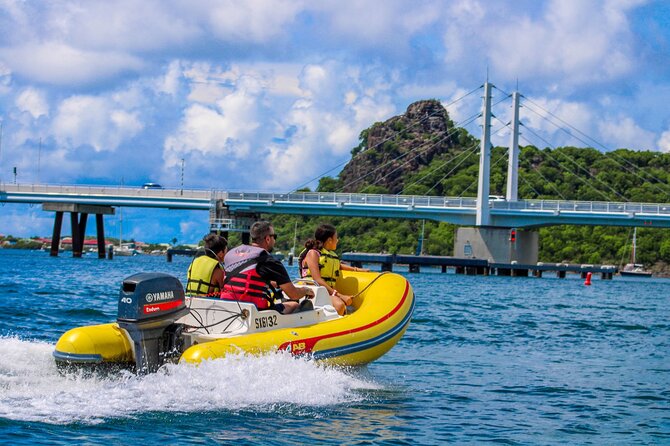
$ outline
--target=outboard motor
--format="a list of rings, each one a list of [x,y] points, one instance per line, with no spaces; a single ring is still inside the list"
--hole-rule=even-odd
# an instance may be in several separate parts
[[[174,322],[190,311],[185,305],[185,293],[182,285],[177,278],[163,273],[141,273],[130,276],[123,281],[119,297],[117,322],[119,326],[128,332],[134,344],[136,367],[137,373],[148,373],[156,371],[167,360],[177,357],[181,354],[181,333],[183,325]]]

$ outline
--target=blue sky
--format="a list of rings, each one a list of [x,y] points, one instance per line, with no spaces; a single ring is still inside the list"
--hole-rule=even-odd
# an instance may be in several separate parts
[[[18,182],[139,185],[151,181],[178,188],[184,158],[185,187],[209,189],[283,191],[294,189],[320,173],[349,159],[362,128],[401,113],[415,100],[437,98],[447,104],[483,83],[487,77],[504,92],[518,88],[526,97],[609,147],[670,152],[670,5],[668,1],[636,0],[499,0],[275,1],[187,0],[52,1],[0,0],[0,119],[2,126],[0,181],[11,182],[16,165]],[[197,241],[207,230],[207,214],[126,210],[123,236],[149,241]],[[37,207],[6,205],[0,208],[0,233],[24,236],[50,234],[54,218]],[[523,123],[554,145],[583,145],[536,116],[522,112]],[[475,95],[447,109],[457,123],[482,107]],[[506,144],[508,137],[502,132],[495,143]],[[109,218],[108,227],[113,236],[116,222]],[[509,106],[494,113],[504,117]],[[467,129],[478,135],[475,123]]]

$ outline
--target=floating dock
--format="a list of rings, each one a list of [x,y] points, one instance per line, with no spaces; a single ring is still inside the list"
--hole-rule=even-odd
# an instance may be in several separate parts
[[[531,275],[535,277],[542,277],[544,273],[549,272],[555,273],[556,277],[565,278],[568,272],[580,274],[582,278],[586,277],[587,273],[600,274],[602,279],[612,279],[619,269],[612,265],[600,265],[539,262],[535,264],[503,263],[493,263],[484,259],[460,258],[445,256],[425,256],[394,254],[349,253],[342,254],[341,260],[348,262],[355,266],[360,267],[364,264],[381,264],[382,271],[392,271],[393,265],[402,264],[408,265],[410,272],[420,272],[421,266],[440,267],[444,274],[448,268],[454,268],[457,274],[476,275],[493,275],[519,277],[527,277]]]

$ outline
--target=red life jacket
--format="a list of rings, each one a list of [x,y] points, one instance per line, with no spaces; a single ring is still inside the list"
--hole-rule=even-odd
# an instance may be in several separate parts
[[[229,251],[224,258],[224,262],[226,273],[226,278],[221,295],[222,299],[254,303],[259,310],[267,309],[271,307],[274,302],[269,284],[263,280],[256,270],[256,266],[263,256],[268,254],[263,248],[247,245],[242,245]]]

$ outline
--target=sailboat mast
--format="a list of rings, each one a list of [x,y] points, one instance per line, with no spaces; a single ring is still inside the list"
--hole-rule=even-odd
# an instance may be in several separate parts
[[[633,236],[632,252],[631,253],[632,259],[631,263],[635,264],[636,262],[636,232],[637,228],[635,226]]]
[[[119,248],[121,248],[122,244],[122,224],[123,220],[122,215],[122,209],[123,208],[119,207]]]

